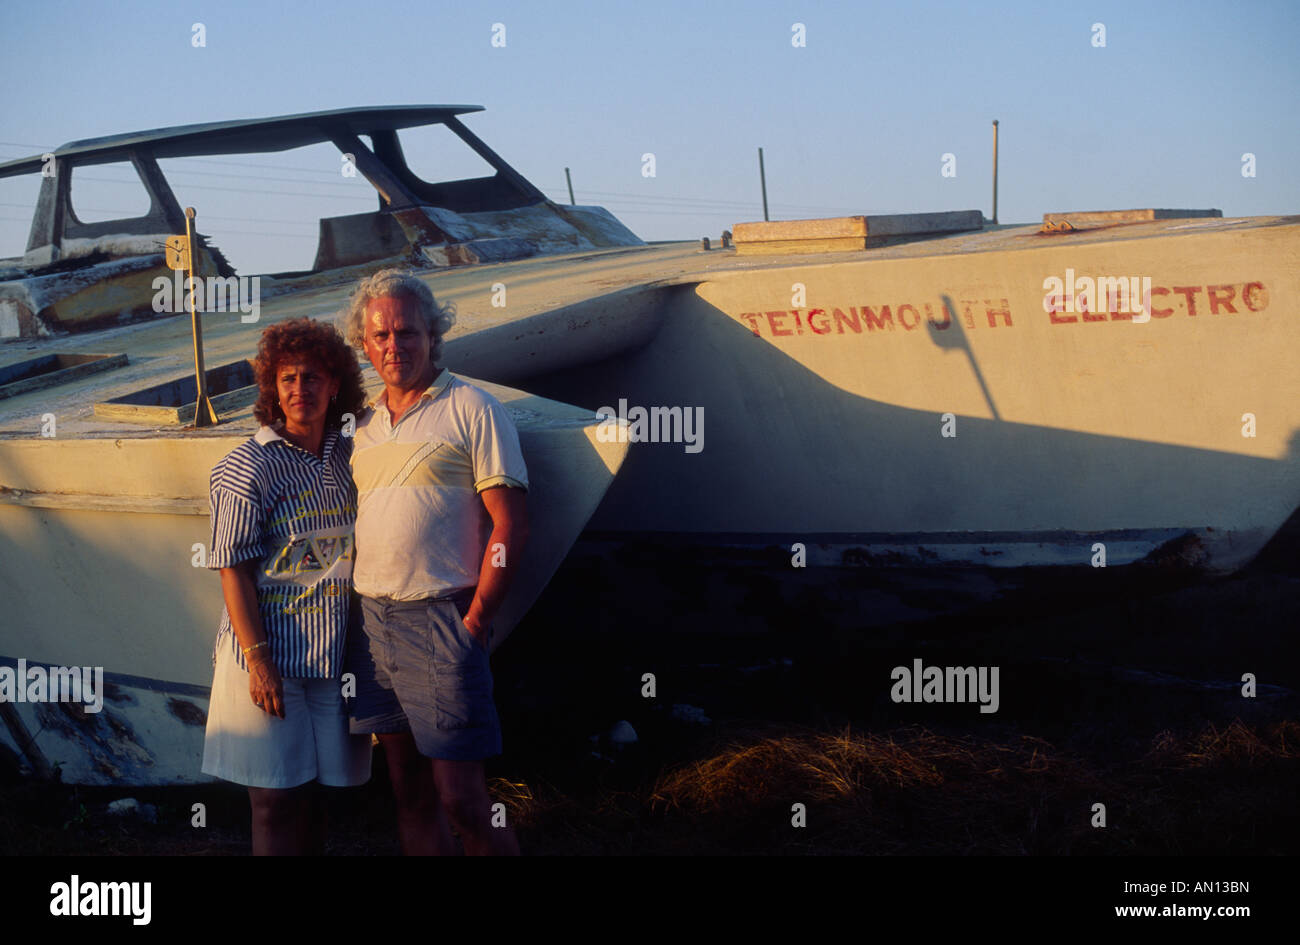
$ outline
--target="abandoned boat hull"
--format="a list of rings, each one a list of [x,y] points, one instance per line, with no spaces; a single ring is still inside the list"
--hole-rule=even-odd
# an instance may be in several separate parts
[[[357,277],[397,259],[419,268],[436,296],[459,310],[442,362],[456,373],[515,388],[498,394],[516,414],[533,481],[531,574],[514,588],[501,623],[512,626],[586,526],[589,549],[620,543],[650,550],[663,574],[734,558],[758,576],[856,567],[921,579],[929,613],[947,575],[1002,575],[982,583],[989,594],[1029,573],[1161,561],[1192,572],[1227,572],[1250,560],[1300,504],[1300,384],[1290,362],[1299,331],[1300,217],[1222,218],[1216,210],[1049,214],[1041,227],[986,227],[979,211],[738,225],[735,251],[702,251],[686,244],[646,246],[604,210],[555,205],[459,123],[467,105],[358,109],[174,128],[72,143],[55,152],[54,176],[44,179],[26,254],[0,263],[0,334],[27,336],[0,349],[0,400],[0,660],[101,667],[111,685],[101,714],[64,704],[0,702],[7,748],[73,781],[155,783],[196,778],[212,632],[220,605],[218,583],[195,560],[207,539],[207,470],[252,430],[246,362],[265,323],[298,316],[333,318]],[[258,311],[214,307],[203,320],[209,383],[227,426],[182,431],[192,350],[188,319],[175,317],[62,338],[45,334],[140,313],[147,278],[157,271],[156,238],[185,231],[186,220],[157,163],[165,157],[278,151],[331,141],[376,189],[376,211],[322,220],[314,271],[269,276]],[[83,225],[66,210],[76,168],[129,160],[151,197],[148,216]],[[492,177],[435,183],[417,178],[401,153],[399,130],[442,123],[494,168]],[[1144,295],[1139,319],[1129,300],[1101,305],[1080,278]],[[0,164],[0,176],[45,172],[43,156]],[[201,243],[208,269],[233,279],[217,248]],[[879,595],[856,603],[880,620]]]
[[[640,443],[589,526],[602,533],[714,536],[720,547],[747,533],[755,546],[808,542],[821,562],[1014,567],[1029,565],[1094,566],[1101,541],[1109,565],[1133,562],[1163,548],[1190,566],[1229,571],[1249,561],[1300,503],[1300,375],[1291,362],[1299,335],[1300,225],[1291,219],[1159,223],[1047,238],[1029,227],[929,243],[885,259],[865,253],[708,274],[697,282],[662,288],[654,306],[657,329],[647,344],[594,363],[510,379],[532,390],[597,410],[678,407],[703,415],[703,449],[691,453],[681,441]],[[1124,312],[1045,311],[1044,281],[1068,272],[1151,278],[1153,317],[1144,322]],[[480,373],[490,335],[462,340]]]

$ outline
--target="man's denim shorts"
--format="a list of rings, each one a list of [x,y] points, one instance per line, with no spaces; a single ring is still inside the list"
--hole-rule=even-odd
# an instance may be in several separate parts
[[[461,620],[473,598],[473,588],[447,598],[402,601],[355,597],[344,670],[356,676],[356,697],[348,700],[351,733],[389,734],[410,731],[421,754],[434,759],[467,761],[480,760],[502,753],[501,727],[492,696],[493,685],[487,648],[472,636]]]

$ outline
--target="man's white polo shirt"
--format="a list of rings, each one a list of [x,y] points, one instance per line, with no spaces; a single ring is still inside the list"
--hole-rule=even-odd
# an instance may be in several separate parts
[[[476,585],[492,522],[478,493],[495,486],[528,487],[527,474],[516,429],[505,408],[490,394],[458,379],[443,369],[417,402],[393,426],[385,392],[372,401],[356,427],[351,469],[359,492],[353,586],[363,596],[408,600],[442,596]]]

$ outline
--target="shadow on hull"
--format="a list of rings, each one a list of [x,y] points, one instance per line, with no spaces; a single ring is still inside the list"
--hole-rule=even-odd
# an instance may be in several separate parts
[[[1292,436],[1286,456],[1274,459],[963,415],[954,417],[955,436],[944,436],[940,413],[906,408],[849,393],[760,338],[686,286],[660,290],[661,328],[647,344],[635,350],[556,372],[520,376],[515,365],[499,365],[500,379],[595,411],[629,403],[703,408],[702,450],[689,453],[681,442],[637,443],[589,526],[589,536],[606,540],[615,535],[649,544],[682,540],[716,549],[779,547],[778,567],[790,567],[796,541],[805,544],[808,565],[877,566],[998,570],[1037,566],[1092,567],[1158,559],[1170,566],[1224,573],[1244,565],[1265,545],[1300,502],[1300,436]],[[492,378],[494,367],[476,357],[473,370]],[[945,363],[951,371],[971,370],[955,357]],[[1062,396],[1047,377],[1043,396]],[[448,344],[448,363],[456,364],[454,344]]]

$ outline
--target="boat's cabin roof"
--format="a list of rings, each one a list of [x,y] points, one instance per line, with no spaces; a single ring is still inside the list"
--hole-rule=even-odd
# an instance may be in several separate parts
[[[284,151],[334,140],[339,134],[372,136],[374,132],[392,132],[411,127],[448,123],[459,115],[484,110],[478,105],[420,105],[339,109],[274,117],[191,124],[71,141],[50,152],[56,159],[75,158],[78,164],[88,165],[127,160],[133,150],[146,149],[155,159]],[[42,171],[47,158],[44,154],[0,163],[0,178]]]
[[[117,251],[96,243],[114,235],[176,233],[185,231],[183,211],[158,162],[165,159],[221,155],[279,152],[331,142],[376,190],[376,213],[390,213],[418,207],[434,207],[460,214],[508,211],[546,203],[546,196],[462,124],[457,116],[483,109],[473,105],[418,105],[342,109],[274,117],[179,126],[69,142],[52,152],[0,164],[0,178],[39,173],[43,178],[24,258],[15,262],[27,267],[50,264],[67,255],[65,242],[81,240],[116,257]],[[122,162],[132,166],[149,200],[149,210],[141,216],[90,222],[77,219],[70,196],[80,168]],[[491,175],[465,180],[428,181],[409,167],[397,131],[429,125],[443,125],[495,172]],[[397,224],[387,219],[374,224],[365,213],[338,225],[352,228],[339,238],[327,233],[322,243],[361,240],[380,225],[400,235]],[[220,275],[231,275],[235,271],[211,245]],[[317,269],[343,264],[318,255]]]

